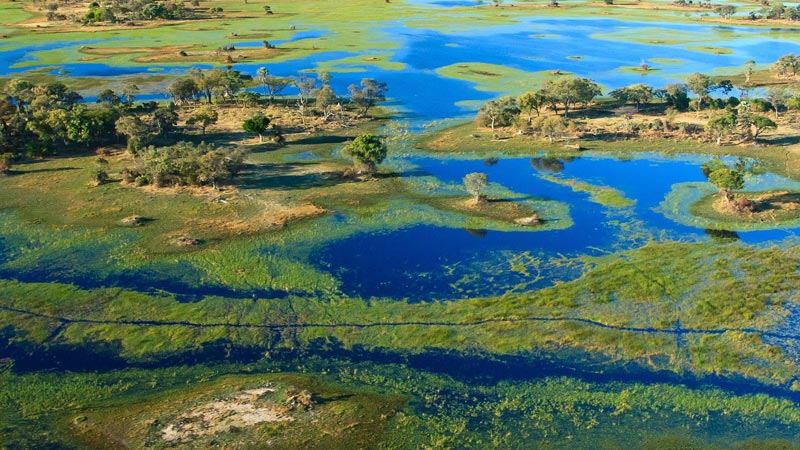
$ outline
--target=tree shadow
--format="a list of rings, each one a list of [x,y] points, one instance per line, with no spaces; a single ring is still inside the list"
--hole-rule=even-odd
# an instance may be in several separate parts
[[[794,145],[800,143],[800,136],[792,135],[788,136],[771,137],[767,139],[763,137],[759,137],[759,143],[777,146],[789,146]]]
[[[315,164],[311,163],[295,162],[297,163],[261,164],[241,173],[237,178],[239,187],[243,189],[266,189],[289,190],[299,190],[312,188],[331,187],[348,181],[342,177],[341,172],[302,172],[303,167]]]
[[[9,175],[19,175],[29,173],[49,173],[66,171],[81,170],[81,168],[75,167],[59,167],[55,168],[41,168],[35,169],[19,170],[13,169],[8,172]]]
[[[319,135],[317,136],[310,136],[288,142],[288,146],[299,145],[313,145],[336,144],[345,143],[353,138],[348,136],[328,135]]]

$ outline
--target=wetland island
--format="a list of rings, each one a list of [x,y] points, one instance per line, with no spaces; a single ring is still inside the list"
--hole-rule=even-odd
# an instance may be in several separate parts
[[[742,449],[800,450],[800,5],[772,0],[338,0],[0,0],[0,449]]]

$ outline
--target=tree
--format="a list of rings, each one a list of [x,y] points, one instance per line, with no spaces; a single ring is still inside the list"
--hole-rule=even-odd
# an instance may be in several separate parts
[[[616,98],[624,103],[630,101],[634,102],[638,113],[641,105],[649,102],[652,98],[654,94],[653,88],[644,84],[635,84],[626,87],[617,89],[609,92],[609,96]]]
[[[369,134],[364,134],[358,136],[344,148],[344,153],[352,157],[357,166],[363,167],[365,173],[370,174],[376,172],[376,166],[382,162],[387,155],[388,150],[385,144],[379,137]]]
[[[481,202],[485,200],[484,191],[488,185],[488,176],[486,173],[476,172],[467,174],[463,179],[463,182],[466,190],[473,198],[474,202]]]
[[[269,104],[272,105],[275,96],[279,94],[288,86],[292,84],[292,80],[288,78],[276,77],[271,75],[267,75],[263,82],[266,87],[268,91],[269,97]]]
[[[377,102],[385,100],[385,94],[388,89],[386,83],[382,82],[378,82],[374,79],[370,78],[365,78],[361,80],[361,90],[355,85],[350,85],[348,88],[351,94],[351,101],[360,107],[360,116],[365,117],[369,109],[374,106]]]
[[[745,185],[744,176],[742,171],[725,167],[712,171],[708,178],[709,182],[716,187],[729,203],[732,199],[732,191],[743,189]]]
[[[97,99],[97,103],[103,103],[112,106],[116,106],[121,104],[122,100],[117,96],[113,90],[109,89],[106,89],[99,93]]]
[[[686,84],[682,83],[671,83],[666,85],[664,89],[666,96],[667,104],[678,110],[686,110],[689,104],[688,94],[688,88]]]
[[[179,119],[177,112],[175,111],[174,104],[170,104],[169,106],[164,106],[157,108],[153,115],[153,126],[157,132],[158,135],[162,136],[174,130]]]
[[[585,78],[560,78],[555,81],[549,80],[545,81],[542,88],[548,97],[555,101],[560,102],[564,108],[564,118],[568,117],[570,106],[575,103],[581,103],[586,104],[590,103],[593,99],[601,94],[601,89],[596,83],[589,79]]]
[[[547,136],[550,143],[552,143],[556,136],[560,135],[566,128],[563,119],[557,116],[548,116],[543,119],[539,127],[542,135]]]
[[[305,122],[305,109],[312,91],[314,91],[317,83],[316,79],[307,76],[303,74],[297,76],[292,78],[292,83],[298,91],[298,107],[304,124]]]
[[[338,98],[328,83],[327,83],[315,92],[315,105],[323,114],[323,119],[326,121],[334,114],[334,107],[338,102]]]
[[[775,118],[777,121],[778,117],[779,109],[783,108],[791,97],[789,91],[783,86],[772,86],[768,88],[767,93],[766,99],[770,102],[775,112]]]
[[[782,56],[774,63],[769,67],[777,76],[782,77],[786,77],[792,74],[796,74],[795,66],[795,62],[797,58],[792,54]]]
[[[139,91],[139,87],[132,83],[126,83],[123,87],[122,93],[125,99],[124,103],[129,108],[133,105],[135,96]]]
[[[150,128],[136,116],[123,116],[116,121],[115,126],[116,132],[127,137],[127,148],[132,154],[136,154],[149,140],[150,136]]]
[[[531,115],[531,111],[535,111],[538,118],[540,112],[540,108],[546,104],[547,100],[543,90],[538,90],[533,92],[527,92],[521,95],[517,99],[517,104],[521,110],[526,112],[528,117],[528,124],[530,125],[532,120]]]
[[[179,104],[189,102],[195,99],[199,92],[199,88],[193,78],[183,77],[175,80],[167,87],[167,91],[173,98],[174,102]],[[126,95],[126,103],[128,103],[127,99],[132,98]]]
[[[732,5],[726,5],[720,5],[715,8],[715,12],[720,15],[723,19],[727,19],[731,17],[736,11],[736,7]]]
[[[519,113],[519,109],[517,108],[516,101],[513,97],[503,97],[496,100],[492,100],[488,102],[480,109],[476,118],[476,122],[481,126],[490,126],[494,133],[496,126],[510,126],[515,118]]]
[[[691,91],[698,96],[698,100],[697,111],[701,110],[702,108],[703,101],[709,98],[709,92],[711,91],[713,84],[711,78],[704,74],[700,73],[695,73],[687,77],[686,84]]]
[[[751,123],[755,130],[753,134],[753,139],[757,140],[760,135],[763,131],[771,129],[773,130],[777,128],[777,124],[773,121],[767,117],[758,115],[752,115],[751,119]]]
[[[207,127],[208,126],[217,122],[218,118],[218,113],[213,107],[209,106],[204,106],[198,110],[187,119],[186,123],[190,125],[199,124],[201,128],[201,134],[204,135]]]
[[[732,132],[736,125],[736,117],[734,113],[729,111],[727,111],[710,118],[705,127],[706,131],[715,136],[717,146],[721,145],[722,138]]]
[[[256,80],[260,82],[263,88],[265,96],[268,95],[267,86],[267,82],[269,75],[269,73],[266,67],[260,67],[257,71]]]
[[[19,112],[25,112],[25,106],[31,103],[34,97],[33,89],[34,85],[27,80],[19,79],[12,79],[5,85],[5,92],[11,99]]]
[[[243,129],[247,132],[253,134],[257,134],[259,137],[259,142],[263,142],[263,134],[268,128],[270,123],[270,119],[260,112],[256,112],[256,113],[247,118],[243,123]]]

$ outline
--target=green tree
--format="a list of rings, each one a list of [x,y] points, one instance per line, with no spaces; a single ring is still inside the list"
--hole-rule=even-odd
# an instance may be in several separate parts
[[[153,127],[156,131],[158,135],[162,136],[174,130],[177,124],[179,117],[174,107],[174,103],[167,106],[162,106],[157,108],[153,115]]]
[[[207,127],[212,124],[216,123],[218,120],[218,112],[211,106],[205,106],[200,108],[186,120],[186,124],[191,125],[198,124],[201,128],[201,134],[204,135]]]
[[[712,171],[708,178],[709,182],[716,187],[729,203],[732,199],[733,191],[743,189],[745,185],[744,176],[742,171],[725,167]]]
[[[782,109],[784,107],[791,97],[791,95],[788,90],[785,86],[772,86],[768,88],[766,98],[768,102],[770,102],[775,113],[775,119],[778,120],[779,109]]]
[[[729,5],[719,5],[715,7],[715,12],[720,15],[723,19],[727,19],[731,17],[736,11],[736,7],[732,5]]]
[[[551,80],[546,80],[543,84],[543,89],[547,96],[563,105],[564,109],[564,117],[567,118],[571,106],[576,103],[588,104],[596,97],[601,94],[601,89],[596,83],[589,79],[585,78],[559,78],[555,81]]]
[[[711,117],[705,126],[705,130],[716,138],[716,144],[721,146],[721,139],[733,131],[736,125],[736,115],[730,111],[725,112]]]
[[[288,78],[278,77],[270,75],[267,75],[263,82],[268,91],[269,103],[272,106],[275,96],[279,95],[286,87],[292,84],[292,80]]]
[[[697,111],[701,110],[704,101],[710,98],[709,94],[712,89],[713,81],[707,75],[700,73],[695,73],[687,77],[686,84],[691,92],[698,96]]]
[[[385,94],[388,89],[386,83],[377,81],[371,78],[363,78],[360,84],[361,88],[355,85],[349,85],[349,89],[351,96],[351,101],[360,108],[360,116],[365,117],[371,107],[375,106],[377,102],[386,100]]]
[[[463,182],[466,190],[473,198],[474,202],[481,202],[485,200],[484,191],[488,185],[488,176],[486,173],[476,172],[467,174],[463,179]]]
[[[259,142],[263,142],[263,136],[264,132],[268,129],[270,123],[270,119],[261,112],[256,112],[256,113],[247,118],[243,123],[243,129],[247,132],[253,134],[257,134],[259,138]]]
[[[753,133],[753,139],[757,140],[760,135],[763,131],[769,130],[773,130],[777,128],[777,124],[773,121],[767,117],[758,115],[752,115],[751,120],[752,127],[756,129]]]
[[[480,109],[476,118],[477,124],[481,126],[490,126],[494,133],[496,126],[506,127],[511,125],[519,113],[519,109],[516,103],[516,99],[512,97],[503,97],[496,100],[492,100],[488,102]]]
[[[200,91],[198,86],[194,79],[186,77],[182,77],[175,80],[167,86],[167,91],[172,97],[174,102],[178,104],[192,102]],[[126,95],[126,104],[132,104],[132,96]]]
[[[624,103],[630,101],[634,103],[636,108],[636,111],[639,112],[641,105],[649,103],[654,95],[654,91],[652,87],[644,84],[636,84],[617,89],[610,92],[608,94]]]
[[[344,153],[352,157],[355,163],[357,170],[361,166],[364,172],[368,174],[374,173],[378,164],[379,164],[386,158],[388,151],[387,147],[383,141],[378,137],[370,134],[364,134],[358,136],[344,148]]]
[[[117,133],[124,135],[127,139],[127,148],[132,154],[136,154],[150,139],[150,127],[143,122],[136,116],[123,116],[116,120],[115,127]]]
[[[522,111],[526,112],[528,120],[528,124],[530,125],[532,120],[531,114],[532,110],[536,112],[537,118],[540,114],[540,109],[547,104],[546,96],[542,90],[538,90],[536,91],[524,93],[517,98],[517,104]]]
[[[543,119],[539,125],[539,129],[542,135],[548,137],[549,142],[553,142],[555,138],[561,134],[566,128],[563,118],[556,116],[548,116]]]

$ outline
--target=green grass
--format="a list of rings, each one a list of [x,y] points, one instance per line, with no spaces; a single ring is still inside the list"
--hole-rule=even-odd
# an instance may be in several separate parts
[[[469,81],[476,84],[476,90],[494,92],[512,95],[518,95],[525,92],[538,89],[543,81],[554,77],[552,71],[528,72],[499,65],[474,62],[465,62],[450,65],[436,69],[436,73],[445,77]]]

